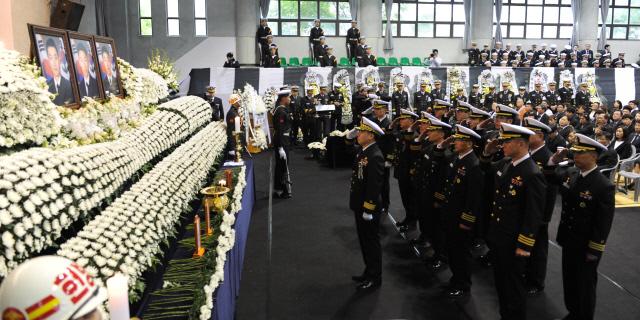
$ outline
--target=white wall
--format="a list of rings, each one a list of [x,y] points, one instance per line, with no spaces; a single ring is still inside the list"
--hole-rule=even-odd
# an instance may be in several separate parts
[[[225,61],[227,52],[234,52],[236,45],[236,37],[208,37],[205,41],[201,42],[184,55],[175,61],[175,66],[179,73],[179,78],[178,80],[182,82],[180,86],[180,92],[187,93],[189,86],[189,72],[194,68],[203,68],[222,67]]]

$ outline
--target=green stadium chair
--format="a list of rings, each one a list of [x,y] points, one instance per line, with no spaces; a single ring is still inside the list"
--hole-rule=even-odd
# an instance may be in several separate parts
[[[299,67],[300,65],[300,63],[299,58],[295,57],[291,57],[289,60],[289,62],[288,66],[291,67]]]
[[[400,60],[400,65],[403,66],[411,66],[410,61],[408,57],[401,57]]]
[[[347,57],[341,57],[339,61],[338,66],[343,67],[349,67],[350,65],[349,61]]]
[[[303,57],[302,60],[302,66],[308,67],[313,66],[313,63],[311,58],[309,57]]]
[[[377,57],[377,66],[387,66],[387,63],[385,58],[383,57]]]
[[[412,66],[422,66],[422,62],[420,58],[419,57],[415,57],[413,58],[412,59]]]
[[[431,65],[431,63],[429,59],[427,58],[425,58],[424,66],[428,66],[427,67]]]
[[[282,57],[280,59],[281,67],[287,67],[287,63],[286,58]]]
[[[351,63],[352,66],[358,66],[358,64],[356,58],[354,58],[356,57],[352,58]]]
[[[399,66],[399,65],[398,61],[396,57],[390,57],[388,61],[388,66]]]

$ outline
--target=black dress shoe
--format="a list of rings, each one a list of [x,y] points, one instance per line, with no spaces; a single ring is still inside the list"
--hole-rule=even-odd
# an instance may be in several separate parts
[[[380,287],[381,283],[381,280],[374,280],[368,279],[364,281],[358,284],[359,285],[355,288],[359,291],[374,290]]]
[[[532,296],[537,295],[543,292],[544,291],[544,287],[532,286],[527,289],[527,291],[528,295]]]
[[[467,295],[469,291],[467,290],[463,290],[455,288],[451,288],[445,292],[446,296],[450,298],[459,298]]]
[[[359,283],[361,283],[365,281],[366,280],[366,276],[362,275],[358,276],[352,276],[351,279],[356,282]]]

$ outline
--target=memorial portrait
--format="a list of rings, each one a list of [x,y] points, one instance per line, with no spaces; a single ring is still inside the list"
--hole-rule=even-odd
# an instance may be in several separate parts
[[[123,90],[121,86],[119,70],[118,69],[116,58],[117,57],[114,40],[110,38],[100,37],[94,37],[95,45],[97,53],[100,75],[101,73],[101,80],[104,96],[112,95],[117,96],[123,96]]]
[[[101,85],[99,82],[98,63],[96,51],[94,45],[92,36],[72,32],[68,32],[75,72],[76,81],[78,89],[79,98],[89,97],[94,99],[98,99],[102,98],[102,92]]]
[[[53,102],[59,106],[73,106],[79,103],[75,84],[75,77],[73,65],[66,32],[58,29],[29,25],[33,53],[37,63],[42,71],[42,75],[46,80],[49,92],[55,95]]]

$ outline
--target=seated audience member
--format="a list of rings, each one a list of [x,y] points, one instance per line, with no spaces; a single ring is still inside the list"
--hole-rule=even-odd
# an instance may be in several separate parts
[[[587,136],[592,137],[594,136],[594,128],[593,124],[589,119],[588,115],[584,114],[583,114],[579,116],[579,122],[578,126],[575,127],[576,132]]]
[[[571,147],[577,144],[576,131],[572,128],[569,132],[567,138],[567,142],[569,145],[569,147]]]
[[[569,122],[568,117],[567,115],[563,115],[558,121],[559,128],[558,126],[559,133],[565,140],[568,139],[568,136],[570,132],[574,131],[574,129]]]
[[[615,129],[615,135],[613,140],[608,147],[611,150],[615,150],[618,155],[619,155],[620,159],[626,159],[630,157],[632,152],[631,148],[631,144],[627,140],[627,132],[622,128],[624,127],[620,126]]]
[[[636,147],[637,152],[640,152],[640,122],[635,122],[634,127],[633,125],[634,129],[633,133],[629,134],[629,143],[632,145]]]
[[[565,139],[558,133],[558,129],[556,125],[550,125],[551,131],[548,135],[546,144],[550,151],[554,153],[557,151],[558,147],[566,148],[567,147],[567,143]]]
[[[223,67],[228,68],[239,68],[240,66],[239,62],[235,59],[233,53],[229,52],[228,52],[226,56],[226,60],[223,66]]]
[[[618,156],[615,150],[610,149],[600,154],[597,160],[597,164],[600,170],[607,168],[612,168],[618,164]],[[610,143],[612,135],[608,132],[604,132],[596,137],[597,141],[604,145],[604,146],[608,146]]]

